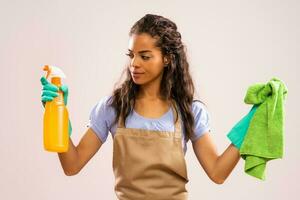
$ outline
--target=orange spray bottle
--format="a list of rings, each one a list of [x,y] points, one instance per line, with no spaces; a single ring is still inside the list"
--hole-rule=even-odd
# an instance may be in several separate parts
[[[44,127],[43,131],[44,137],[44,149],[48,151],[55,152],[65,152],[68,150],[69,140],[68,127],[69,129],[69,121],[68,112],[66,107],[64,103],[63,92],[59,89],[58,96],[48,103],[47,101],[45,105],[44,120]],[[59,87],[61,86],[61,78],[65,78],[65,74],[57,67],[53,66],[45,65],[43,69],[45,71],[47,71],[46,79],[51,78],[51,83]]]

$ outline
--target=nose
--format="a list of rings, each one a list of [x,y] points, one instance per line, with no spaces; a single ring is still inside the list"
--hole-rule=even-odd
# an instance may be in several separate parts
[[[132,58],[131,61],[131,67],[137,68],[140,67],[139,61],[137,57],[136,56]]]

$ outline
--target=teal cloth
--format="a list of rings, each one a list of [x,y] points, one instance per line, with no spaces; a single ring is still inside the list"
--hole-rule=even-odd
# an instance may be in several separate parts
[[[239,150],[243,142],[244,138],[246,134],[252,118],[257,109],[258,105],[253,105],[251,109],[248,114],[241,119],[230,131],[227,135],[227,136],[232,143],[233,143]]]
[[[244,139],[240,149],[240,155],[245,161],[244,171],[248,174],[265,181],[265,171],[267,162],[271,160],[281,158],[283,157],[284,139],[284,118],[285,114],[284,109],[284,100],[286,99],[287,89],[284,83],[280,80],[276,78],[272,78],[267,84],[258,83],[253,85],[248,88],[244,101],[247,104],[259,105],[251,120]]]

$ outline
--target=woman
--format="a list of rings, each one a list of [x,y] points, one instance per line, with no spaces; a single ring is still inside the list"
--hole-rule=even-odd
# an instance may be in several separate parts
[[[181,35],[178,31],[175,23],[161,16],[148,14],[135,23],[131,29],[128,49],[129,65],[125,70],[127,76],[125,81],[113,91],[112,95],[102,98],[92,110],[90,117],[90,126],[76,148],[70,138],[70,147],[67,153],[59,153],[59,158],[66,175],[76,175],[102,146],[110,131],[113,137],[113,168],[116,180],[115,185],[116,196],[121,200],[150,199],[187,199],[187,191],[185,187],[188,179],[184,155],[186,151],[186,143],[191,139],[196,157],[210,179],[218,184],[223,183],[237,163],[240,157],[238,149],[231,143],[222,155],[218,155],[214,144],[209,133],[209,116],[202,102],[194,100],[194,86],[189,71],[189,66],[184,46],[181,40]],[[58,88],[45,86],[50,84],[42,77],[43,89],[42,102],[50,101],[57,96]],[[67,100],[68,91],[66,86],[59,88],[64,91],[65,104]],[[54,88],[50,91],[44,88]]]

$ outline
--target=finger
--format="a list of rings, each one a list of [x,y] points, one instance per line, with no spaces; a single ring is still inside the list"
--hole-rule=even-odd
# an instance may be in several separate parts
[[[67,85],[63,85],[59,88],[64,92],[62,93],[67,94],[68,93],[68,89]]]
[[[67,105],[67,96],[64,96],[64,104]]]
[[[45,77],[43,77],[45,76],[41,77],[40,81],[42,85],[45,85],[49,83]]]
[[[54,92],[58,92],[59,88],[53,84],[46,84],[48,85],[44,85],[43,90],[49,90]]]
[[[48,90],[43,90],[42,95],[43,96],[57,97],[59,95],[57,94],[59,93]]]
[[[47,96],[42,96],[42,100],[41,98],[42,102],[48,102],[53,100],[55,98]]]
[[[69,136],[71,136],[72,132],[72,127],[70,119],[69,120]]]

